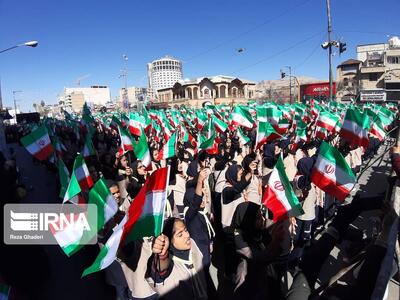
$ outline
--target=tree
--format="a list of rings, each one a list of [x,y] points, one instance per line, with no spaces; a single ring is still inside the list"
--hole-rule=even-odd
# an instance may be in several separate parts
[[[46,105],[43,99],[40,103],[41,106],[44,107]]]

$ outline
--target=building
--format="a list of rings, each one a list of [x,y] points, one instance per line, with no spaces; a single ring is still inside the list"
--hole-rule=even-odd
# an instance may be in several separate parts
[[[65,102],[75,107],[74,110],[78,109],[79,110],[81,109],[84,102],[86,102],[90,105],[95,105],[104,106],[107,102],[111,101],[111,95],[109,87],[105,86],[99,86],[84,87],[64,88],[64,91],[62,97],[64,97]],[[83,102],[81,106],[80,104],[82,101],[82,95],[83,97]],[[77,107],[80,105],[80,108]]]
[[[176,82],[183,79],[182,62],[179,60],[169,56],[166,56],[159,59],[153,61],[147,65],[148,77],[149,89],[155,92],[158,92],[158,90],[172,87]]]
[[[278,103],[283,103],[290,102],[290,95],[293,102],[300,101],[300,86],[306,84],[310,83],[325,82],[326,80],[305,76],[292,76],[291,80],[287,77],[274,80],[263,80],[257,83],[255,87],[255,98],[262,101],[267,100],[272,100]]]
[[[359,81],[360,75],[360,66],[362,63],[362,61],[353,59],[348,59],[337,66],[337,79],[336,77],[337,87],[336,98],[340,101],[351,101],[352,99],[356,99],[360,90],[360,85]]]
[[[138,101],[145,101],[154,100],[155,96],[153,91],[148,88],[144,87],[128,87],[126,92],[124,87],[119,90],[119,102],[123,103],[122,102],[123,100],[125,95],[126,95],[128,100],[131,105],[136,105]]]
[[[360,101],[396,101],[400,100],[400,39],[397,37],[392,37],[388,43],[361,45],[357,46],[357,59],[361,61],[359,83],[360,81]]]
[[[204,102],[208,101],[215,104],[228,103],[246,102],[250,99],[254,99],[255,89],[255,82],[234,77],[221,75],[210,77],[202,77],[191,80],[182,80],[177,82],[171,87],[158,90],[158,97],[160,102],[167,102],[187,104],[196,106],[200,105]]]

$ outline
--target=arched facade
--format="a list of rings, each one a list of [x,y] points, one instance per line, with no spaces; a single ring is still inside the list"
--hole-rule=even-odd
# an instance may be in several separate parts
[[[198,79],[176,82],[173,87],[166,89],[159,90],[158,95],[160,100],[167,99],[172,99],[169,101],[179,100],[183,101],[187,100],[191,101],[196,100],[221,102],[234,101],[246,101],[254,96],[255,83],[250,81],[240,80],[242,79],[220,75],[213,77],[203,77]]]

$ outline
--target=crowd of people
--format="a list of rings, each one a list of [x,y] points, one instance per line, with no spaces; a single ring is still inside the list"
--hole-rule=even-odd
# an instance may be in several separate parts
[[[286,132],[271,140],[266,139],[261,147],[257,146],[257,128],[244,128],[231,123],[227,130],[216,132],[215,149],[201,149],[198,142],[200,133],[205,127],[193,121],[193,126],[185,126],[192,139],[187,140],[182,134],[177,137],[175,155],[166,159],[160,159],[163,146],[169,137],[153,128],[159,125],[141,127],[146,134],[152,162],[147,165],[132,151],[121,151],[121,139],[119,131],[94,116],[92,124],[81,126],[78,131],[62,122],[50,122],[50,130],[62,146],[56,155],[72,171],[76,154],[81,152],[89,131],[96,154],[84,158],[93,183],[103,177],[120,210],[99,235],[99,247],[103,246],[115,227],[128,211],[150,174],[161,167],[170,166],[168,194],[162,234],[135,241],[121,247],[114,262],[104,270],[107,283],[114,287],[117,299],[307,299],[312,296],[328,299],[367,299],[371,297],[388,241],[390,226],[398,216],[384,203],[384,195],[372,197],[358,193],[344,205],[314,184],[311,179],[311,173],[322,141],[328,142],[340,151],[354,174],[359,174],[363,165],[376,155],[383,141],[369,133],[369,147],[356,146],[339,135],[339,130],[328,131],[323,138],[315,134],[317,116],[312,116],[313,105],[307,105],[301,117],[307,124],[305,141],[297,139],[295,124],[295,111],[288,120],[289,126]],[[323,264],[337,243],[350,238],[350,224],[365,210],[383,210],[381,231],[367,247],[363,265],[351,285],[332,285],[315,295],[315,284]],[[286,175],[305,214],[287,217],[275,222],[273,213],[263,200],[269,179],[279,158],[283,159]],[[399,172],[400,148],[394,147],[392,153],[394,171]],[[45,164],[56,171],[57,159],[49,157]],[[21,126],[19,134],[26,135],[33,127]],[[2,171],[2,180],[16,180]],[[285,280],[289,272],[294,281],[289,286]],[[390,107],[396,120],[398,108]],[[171,113],[167,110],[165,121],[171,120]],[[217,278],[211,274],[210,269],[217,269]],[[7,165],[2,158],[0,162],[5,170]],[[203,108],[205,115],[209,114],[210,108]],[[395,128],[394,122],[385,129]],[[139,136],[132,135],[133,141],[138,140]],[[242,132],[249,139],[243,141]]]

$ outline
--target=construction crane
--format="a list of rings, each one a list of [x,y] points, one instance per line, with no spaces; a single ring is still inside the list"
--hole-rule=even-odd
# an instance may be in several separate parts
[[[91,76],[91,74],[87,74],[85,75],[80,77],[76,79],[76,82],[77,86],[80,86],[80,84],[82,80],[87,78]]]

